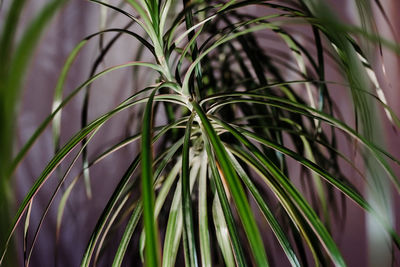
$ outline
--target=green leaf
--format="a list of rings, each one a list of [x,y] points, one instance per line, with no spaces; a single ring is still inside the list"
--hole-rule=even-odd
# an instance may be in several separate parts
[[[70,101],[84,88],[102,76],[112,71],[131,66],[146,66],[161,71],[160,67],[151,63],[139,62],[128,62],[128,63],[111,67],[98,73],[87,80],[74,90],[59,104],[57,108],[53,109],[53,111],[40,125],[31,136],[18,153],[11,164],[10,175],[15,169],[38,138],[54,118],[64,107]],[[134,95],[136,96],[152,88],[146,88],[145,90],[141,90],[138,94]]]
[[[182,177],[178,182],[175,191],[171,206],[169,213],[169,217],[167,227],[164,244],[163,255],[163,266],[171,266],[175,265],[175,262],[183,229],[183,201],[181,201],[182,197]],[[197,163],[190,172],[189,179],[190,186],[189,190],[192,192],[197,176],[199,168],[199,164]]]
[[[223,96],[235,96],[240,97],[245,95],[263,99],[267,101],[262,100],[241,98],[240,100],[236,99],[227,101],[226,100],[211,107],[207,112],[214,112],[214,110],[228,104],[248,102],[264,105],[270,105],[309,117],[320,120],[341,130],[362,143],[373,155],[386,172],[398,191],[400,192],[400,183],[390,166],[382,155],[386,156],[400,166],[400,162],[396,158],[361,135],[343,122],[327,114],[300,103],[277,97],[266,95],[239,93],[230,93]]]
[[[126,228],[122,239],[121,240],[118,250],[114,259],[114,264],[121,264],[129,242],[132,236],[134,230],[136,226],[137,222],[142,214],[142,201],[139,201],[136,207]],[[161,161],[156,170],[154,175],[156,178],[153,185],[154,186],[159,178],[162,171],[177,151],[183,144],[183,139],[181,139],[178,141],[167,150],[165,155],[163,154],[159,156],[164,160]],[[170,187],[176,176],[180,166],[179,161],[176,165],[176,170],[172,170],[165,183],[161,191],[158,196],[156,203],[155,210],[157,215],[161,208],[163,202],[170,189]],[[153,141],[154,142],[163,135],[164,131],[160,131],[155,137]],[[144,241],[144,234],[142,239],[140,239]]]
[[[200,157],[202,162],[199,175],[199,182],[198,205],[199,227],[200,252],[202,267],[211,267],[211,257],[210,246],[209,229],[208,222],[207,203],[207,155],[204,151]],[[229,250],[232,256],[232,263],[234,263],[230,245],[229,246]],[[222,216],[223,219],[223,213]]]
[[[154,205],[155,199],[153,188],[153,171],[152,167],[153,163],[151,142],[152,138],[152,126],[153,116],[152,107],[154,96],[157,90],[153,90],[147,103],[143,118],[142,139],[141,148],[142,152],[141,153],[142,167],[141,182],[143,206],[144,227],[146,236],[145,255],[145,260],[146,266],[152,267],[161,265],[160,257],[161,255],[159,245],[159,241],[157,223],[154,216]]]
[[[226,233],[230,231],[225,220],[225,216],[219,200],[218,194],[216,192],[214,199],[212,207],[212,213],[216,232],[217,240],[219,244],[226,266],[231,267],[235,267],[235,262],[234,255],[232,251],[231,242],[228,235]],[[243,265],[238,264],[239,267]]]
[[[228,248],[228,240],[227,236],[220,232],[217,235],[224,258],[227,265],[231,264],[232,261],[230,255],[233,249],[234,254],[236,262],[238,266],[246,266],[243,249],[239,237],[237,227],[235,223],[234,219],[227,195],[230,192],[225,192],[225,189],[223,185],[222,179],[215,161],[215,157],[210,144],[207,138],[203,135],[203,141],[207,152],[208,164],[210,165],[212,173],[212,177],[211,181],[217,191],[213,204],[213,215],[217,230],[224,231],[227,226],[229,233],[229,237],[231,244],[232,248]],[[221,209],[225,219],[219,218],[215,218],[215,216],[221,216]],[[220,211],[219,205],[221,207]]]
[[[283,249],[290,262],[292,266],[301,266],[292,247],[286,235],[275,217],[264,200],[262,196],[259,192],[257,188],[253,183],[242,167],[239,163],[229,151],[228,153],[236,170],[243,181],[253,196],[268,222],[275,235]]]
[[[121,266],[124,257],[129,243],[131,239],[133,233],[140,219],[143,207],[141,202],[139,202],[131,216],[126,227],[122,238],[119,244],[119,246],[113,261],[112,266],[113,267]]]
[[[82,148],[77,152],[72,161],[69,165],[63,176],[60,178],[56,188],[53,192],[53,193],[48,202],[44,212],[40,219],[38,226],[33,237],[32,243],[26,258],[25,261],[26,265],[29,266],[30,259],[33,252],[34,247],[39,234],[39,232],[46,216],[56,196],[68,175],[71,171],[78,159],[81,155],[87,145],[94,136],[101,126],[101,124],[89,137],[89,138],[83,140]],[[29,205],[31,206],[33,202],[33,200],[32,200]],[[60,203],[60,204],[66,199],[62,199]],[[29,218],[31,217],[27,216],[27,220],[31,219]],[[69,195],[70,191],[66,194]],[[58,232],[56,234],[58,237]],[[72,190],[72,188],[68,191]]]
[[[248,152],[236,146],[234,147],[229,147],[230,151],[242,160],[249,166],[253,168],[254,171],[260,175],[260,176],[276,196],[289,217],[293,222],[296,227],[295,229],[300,232],[304,240],[309,247],[312,253],[316,265],[322,264],[325,262],[324,257],[322,254],[322,248],[319,244],[321,238],[318,238],[314,233],[314,231],[310,225],[308,220],[304,217],[304,213],[300,211],[298,207],[295,203],[296,199],[293,200],[292,195],[284,190],[279,182],[276,181],[273,176],[265,166],[261,163],[252,155]]]
[[[274,186],[278,189],[278,186],[285,190],[290,198],[294,201],[312,227],[315,232],[321,239],[321,241],[326,248],[334,263],[339,266],[345,266],[344,261],[335,243],[329,233],[319,219],[312,208],[308,204],[304,198],[296,188],[291,184],[289,179],[283,174],[281,170],[272,163],[270,159],[266,158],[261,151],[244,137],[244,136],[232,128],[230,128],[231,132],[235,137],[239,139],[241,143],[245,145],[251,152],[265,167],[271,175],[275,179],[274,183],[278,183]]]
[[[196,245],[193,222],[193,214],[191,201],[190,178],[189,179],[190,171],[189,173],[190,165],[190,142],[191,132],[194,116],[193,114],[189,119],[186,126],[182,155],[182,174],[181,178],[182,190],[183,225],[184,235],[183,242],[184,240],[185,258],[185,263],[189,266],[198,266],[197,259]]]
[[[253,255],[256,263],[261,266],[268,266],[268,263],[263,243],[252,212],[243,189],[240,184],[239,179],[235,171],[223,145],[203,110],[196,102],[192,102],[193,107],[199,117],[204,128],[205,133],[209,139],[215,152],[218,162],[225,177],[238,211],[239,215],[248,238]]]
[[[166,231],[164,244],[163,251],[163,259],[162,266],[165,267],[170,266],[174,266],[182,233],[183,225],[182,211],[181,192],[182,188],[181,183],[181,178],[177,184],[171,206],[170,208],[168,221]]]
[[[81,266],[89,266],[96,243],[99,237],[100,232],[101,232],[105,225],[106,221],[111,214],[112,209],[114,208],[117,202],[122,195],[123,191],[127,184],[130,178],[142,159],[138,156],[132,162],[126,171],[113,193],[101,215],[93,232],[90,239],[86,250],[81,263]]]

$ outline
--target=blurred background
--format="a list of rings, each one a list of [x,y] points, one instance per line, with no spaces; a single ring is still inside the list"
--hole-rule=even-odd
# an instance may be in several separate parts
[[[107,28],[122,27],[128,22],[125,17],[117,16],[110,10],[106,11],[94,3],[80,0],[70,0],[56,15],[43,35],[26,74],[17,120],[16,143],[14,149],[18,150],[28,139],[39,125],[51,113],[54,90],[59,74],[66,59],[73,48],[85,37],[102,29],[105,25],[101,13],[107,12]],[[82,178],[73,191],[67,206],[58,242],[55,237],[57,212],[57,204],[51,209],[36,243],[31,262],[31,266],[78,266],[91,232],[105,204],[130,161],[123,160],[131,156],[138,148],[134,145],[122,149],[92,169],[92,199],[87,199]],[[334,236],[349,266],[368,266],[368,243],[365,234],[367,230],[365,214],[351,202],[347,201],[346,216],[336,219],[343,222],[344,228],[334,227]],[[147,83],[146,73],[139,73],[140,80],[133,80],[132,75],[127,75],[128,71],[122,70],[110,74],[93,83],[90,104],[89,120],[95,118],[118,104],[130,94],[130,89]],[[54,148],[51,128],[48,128],[32,148],[18,168],[12,182],[15,196],[14,211],[54,153]],[[399,57],[385,50],[382,59],[376,50],[376,60],[373,65],[379,76],[379,81],[385,92],[390,106],[400,115]],[[64,92],[65,96],[89,77],[92,64],[99,51],[99,43],[95,41],[86,47],[77,60],[68,76]],[[121,138],[126,132],[127,114],[117,116],[97,134],[94,141],[89,147],[89,157],[99,152],[108,145]],[[62,116],[62,127],[61,144],[65,143],[72,135],[80,129],[83,94],[79,94],[65,109]],[[115,45],[99,69],[122,63],[135,57],[138,45],[136,41],[129,37],[123,37]],[[360,21],[356,16],[354,0],[333,0],[329,2],[345,22],[356,24]],[[384,124],[384,133],[386,145],[390,153],[400,158],[400,139],[387,120],[382,120]],[[399,36],[400,34],[400,0],[381,0],[382,4]],[[41,190],[33,205],[33,209],[44,211],[58,178],[54,177]],[[23,29],[44,5],[46,0],[29,1],[23,12],[20,25]],[[340,101],[341,97],[346,100],[346,91],[340,88],[331,87],[339,92],[334,94],[339,108],[344,115],[352,113],[352,108],[347,101]],[[380,35],[391,40],[396,40],[378,11],[376,15]],[[393,193],[394,222],[398,233],[400,230],[400,197]],[[4,15],[11,2],[6,0],[2,4],[0,15],[0,27],[4,22]],[[17,246],[22,245],[22,222],[16,234]],[[32,216],[32,225],[36,225],[40,219],[41,212],[34,212]],[[334,71],[328,69],[328,75],[331,80],[340,78]],[[67,181],[71,181],[79,172],[79,168],[74,168]],[[278,248],[276,266],[280,266],[279,259],[285,257]],[[383,58],[386,69],[386,75],[381,69]],[[18,257],[22,258],[22,250],[17,250]],[[345,121],[354,126],[350,117]],[[136,121],[132,119],[132,128],[136,125]],[[344,143],[341,147],[346,150]],[[67,166],[64,162],[62,168]],[[400,265],[398,260],[395,265]]]

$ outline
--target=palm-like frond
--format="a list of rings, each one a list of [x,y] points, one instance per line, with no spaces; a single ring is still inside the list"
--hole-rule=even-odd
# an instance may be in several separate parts
[[[379,218],[378,213],[356,186],[360,179],[373,173],[371,183],[379,175],[387,176],[399,194],[400,183],[390,166],[400,162],[377,144],[378,132],[370,118],[380,103],[388,118],[397,128],[399,120],[388,106],[366,54],[353,34],[357,33],[374,45],[399,51],[399,47],[382,39],[369,31],[366,14],[372,14],[369,5],[359,5],[363,20],[362,28],[343,26],[324,1],[181,1],[127,0],[128,8],[107,2],[91,1],[131,20],[125,27],[105,29],[89,36],[76,46],[67,59],[56,86],[52,112],[17,154],[7,175],[12,173],[44,130],[52,123],[55,143],[55,154],[23,200],[16,214],[6,244],[10,242],[18,224],[26,213],[25,245],[26,249],[24,262],[28,264],[43,222],[57,195],[61,194],[57,218],[57,240],[62,227],[65,206],[81,175],[88,181],[90,168],[124,146],[140,140],[140,151],[129,160],[130,164],[117,185],[95,226],[82,257],[81,266],[95,265],[103,254],[113,255],[113,266],[121,266],[124,260],[129,258],[129,245],[135,243],[142,257],[130,260],[150,266],[171,266],[182,260],[189,266],[209,266],[213,264],[268,266],[274,258],[266,241],[269,237],[262,225],[267,225],[292,266],[308,265],[311,257],[316,265],[347,265],[331,232],[338,210],[336,197],[340,195],[354,202],[366,212],[375,215],[396,246],[400,245],[400,238],[385,218]],[[96,93],[93,82],[115,70],[130,68],[148,68],[155,80],[138,89],[116,107],[88,123],[89,98]],[[122,113],[142,113],[141,129],[105,150],[90,162],[88,155],[88,145],[99,130],[116,115]],[[89,42],[114,32],[114,37],[102,46],[89,78],[63,99],[64,83],[74,61]],[[65,159],[81,144],[80,148],[61,177],[37,227],[31,245],[26,236],[30,229],[31,206],[39,191]],[[132,37],[153,57],[143,61],[131,61],[99,71],[100,64],[124,34]],[[60,145],[62,113],[66,105],[81,91],[86,92],[82,114],[82,128],[67,143]],[[339,84],[350,91],[355,114],[345,116],[356,119],[355,127],[350,126],[335,108],[338,99],[330,87]],[[338,144],[338,136],[347,138],[349,143],[358,144],[356,152],[378,169],[373,171],[354,164]],[[13,75],[9,83],[18,88],[27,56],[17,51],[16,61],[9,65]],[[77,161],[82,156],[83,168],[63,193],[60,189]],[[115,251],[106,249],[116,228],[121,229],[121,238]],[[341,81],[329,81],[328,67],[340,70]],[[346,176],[345,168],[353,168],[361,177]],[[131,31],[132,24],[138,24],[145,34]],[[305,179],[305,188],[297,188],[298,179]],[[37,33],[43,25],[38,23],[31,34]],[[305,174],[301,177],[293,171],[298,167]],[[156,120],[163,121],[164,125],[154,125]],[[23,43],[20,50],[30,52]],[[367,87],[378,90],[377,96]],[[0,262],[4,261],[5,249]]]

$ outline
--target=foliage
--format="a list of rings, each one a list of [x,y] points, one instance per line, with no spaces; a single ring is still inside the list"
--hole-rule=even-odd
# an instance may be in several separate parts
[[[140,143],[141,150],[129,159],[131,163],[121,178],[96,224],[82,258],[82,267],[97,263],[102,254],[114,255],[113,266],[119,266],[130,257],[128,246],[135,242],[140,248],[141,259],[129,259],[134,262],[142,261],[147,266],[173,266],[182,257],[188,266],[224,264],[228,266],[247,265],[267,266],[274,257],[270,252],[262,225],[266,222],[292,266],[323,265],[346,265],[332,235],[333,218],[341,212],[338,203],[345,198],[353,201],[369,214],[377,213],[355,186],[364,176],[371,176],[373,180],[388,179],[399,192],[400,184],[389,164],[400,162],[378,145],[379,126],[374,117],[379,105],[395,128],[399,126],[397,117],[388,106],[369,61],[368,47],[359,45],[360,40],[381,49],[383,45],[397,53],[400,48],[375,34],[371,5],[366,1],[357,1],[363,28],[343,24],[324,1],[177,1],[131,0],[118,4],[91,0],[96,4],[130,20],[126,27],[106,29],[88,36],[78,44],[67,59],[56,86],[52,112],[14,158],[10,161],[13,119],[24,72],[32,52],[44,27],[64,1],[51,1],[26,31],[14,52],[12,48],[18,18],[25,1],[17,0],[10,7],[1,40],[0,88],[2,105],[1,123],[6,131],[1,131],[2,161],[9,167],[0,178],[4,184],[43,131],[52,124],[55,142],[55,153],[20,205],[8,234],[7,247],[25,213],[24,263],[28,265],[40,228],[57,195],[62,195],[58,205],[57,234],[61,230],[66,204],[79,179],[84,178],[88,196],[92,195],[90,168],[120,149],[135,142]],[[116,71],[128,68],[145,68],[149,70],[150,81],[113,109],[89,122],[88,117],[90,90],[93,82]],[[92,159],[88,155],[88,145],[99,130],[118,113],[143,114],[142,126]],[[114,36],[102,45],[97,59],[93,64],[92,75],[70,94],[63,97],[64,83],[75,60],[86,45],[105,36]],[[153,58],[142,61],[131,61],[99,71],[100,64],[123,34],[135,38]],[[33,237],[31,246],[27,246],[32,203],[43,185],[51,179],[57,179],[56,170],[69,154],[73,154],[73,161],[62,173]],[[61,115],[65,106],[81,92],[85,92],[81,128],[66,144],[60,145]],[[349,91],[355,114],[345,116],[356,119],[355,128],[348,125],[336,107],[337,98],[330,88],[338,84]],[[344,135],[368,164],[365,168],[358,166],[343,151],[337,140]],[[400,240],[387,219],[376,217],[389,234],[394,245],[398,247]],[[115,227],[124,231],[116,251],[107,250],[107,240],[115,238]],[[82,173],[71,182],[66,183],[69,173],[80,158],[83,163]],[[330,81],[326,73],[328,68],[337,68],[341,76],[340,80]],[[357,177],[346,175],[345,168],[352,168],[362,174]],[[139,25],[145,34],[131,31],[134,24]],[[375,2],[382,16],[387,18],[380,3]],[[299,179],[305,183],[303,188],[296,187]],[[301,177],[295,170],[300,165]],[[132,79],[140,79],[135,71]],[[156,119],[165,123],[155,125]],[[0,187],[5,192],[8,185]],[[367,166],[374,166],[373,173]]]

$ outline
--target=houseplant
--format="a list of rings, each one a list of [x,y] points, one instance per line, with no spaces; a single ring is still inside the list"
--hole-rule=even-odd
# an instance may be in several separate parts
[[[57,235],[61,230],[66,204],[80,179],[84,179],[88,197],[94,193],[90,184],[96,183],[96,178],[90,176],[90,168],[118,150],[135,142],[140,143],[140,150],[129,159],[130,165],[122,176],[91,233],[81,264],[85,266],[104,260],[103,254],[113,255],[111,262],[118,267],[125,260],[152,266],[162,264],[169,267],[179,260],[188,265],[211,264],[267,266],[271,257],[262,231],[267,223],[291,265],[346,265],[331,234],[331,226],[338,211],[337,200],[344,196],[371,214],[379,214],[376,208],[370,205],[354,184],[365,176],[371,183],[380,184],[383,172],[398,190],[399,183],[387,161],[399,162],[376,144],[377,130],[375,116],[377,103],[387,114],[386,118],[397,128],[398,120],[386,103],[368,60],[367,47],[359,44],[363,41],[398,52],[398,46],[379,38],[374,31],[371,7],[367,1],[358,1],[363,28],[351,27],[341,23],[324,1],[227,1],[207,3],[203,1],[129,1],[123,5],[92,1],[130,20],[125,27],[107,29],[89,36],[76,46],[67,59],[56,86],[52,112],[10,163],[10,170],[1,176],[10,176],[41,133],[52,123],[55,143],[55,155],[40,175],[18,209],[7,243],[11,240],[17,225],[26,213],[24,235],[24,263],[28,265],[41,225],[57,196],[61,196],[56,207],[58,211]],[[88,121],[89,100],[95,81],[113,72],[131,67],[149,69],[142,88],[134,88],[134,93],[116,107],[95,119]],[[107,122],[120,113],[142,114],[140,126],[129,131],[129,135],[91,157],[89,144]],[[85,45],[110,34],[115,34],[103,43],[88,79],[68,95],[63,96],[64,82],[74,61]],[[100,70],[101,63],[122,35],[132,36],[151,56],[144,61],[136,60]],[[64,144],[59,143],[61,114],[67,104],[82,91],[86,92],[82,109],[82,128]],[[32,203],[43,185],[51,179],[60,179],[36,228],[30,231],[30,214],[35,212]],[[348,126],[335,106],[338,99],[332,96],[331,87],[338,84],[349,90],[354,108],[355,127]],[[366,167],[358,166],[342,151],[336,140],[345,136],[365,162]],[[43,12],[35,36],[62,3],[54,0]],[[399,240],[386,217],[376,216],[397,247]],[[19,81],[23,70],[17,59],[8,70]],[[327,79],[327,67],[338,68],[342,78],[334,81]],[[70,171],[82,157],[82,174],[68,180]],[[343,161],[360,173],[360,177],[346,176]],[[295,186],[300,176],[293,165],[302,170],[304,185],[302,189]],[[4,78],[3,91],[12,85],[21,86],[11,78]],[[118,238],[118,247],[107,249],[108,241]],[[64,168],[56,169],[71,153],[73,157]],[[21,60],[28,61],[23,51],[28,51],[21,41]],[[132,31],[132,24],[139,25],[143,31]],[[5,115],[7,128],[12,128],[9,116]],[[299,35],[302,25],[308,28]],[[127,249],[130,243],[136,252]],[[10,136],[1,138],[6,143]]]

